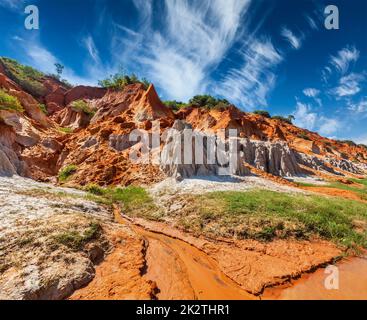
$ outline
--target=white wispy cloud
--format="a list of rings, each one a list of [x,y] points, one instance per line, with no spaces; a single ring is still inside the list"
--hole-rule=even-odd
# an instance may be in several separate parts
[[[86,36],[86,37],[82,39],[82,42],[91,57],[95,63],[100,63],[100,59],[98,50],[97,49],[94,41],[90,34]]]
[[[256,40],[250,44],[241,52],[243,64],[240,68],[235,68],[229,71],[216,90],[220,94],[229,98],[233,102],[244,106],[250,109],[263,106],[267,106],[267,96],[269,92],[274,86],[276,78],[274,69],[283,59],[280,53],[274,47],[269,38],[262,41]]]
[[[362,74],[351,73],[351,74],[342,77],[339,81],[339,85],[335,88],[330,91],[339,98],[348,96],[352,96],[360,92],[361,90],[361,85],[364,80],[365,80],[365,76]]]
[[[184,0],[166,0],[160,19],[163,23],[161,27],[155,28],[148,22],[152,20],[153,13],[151,2],[143,9],[141,20],[146,22],[142,27],[130,34],[127,40],[116,37],[115,42],[122,50],[135,51],[133,64],[141,64],[148,78],[163,90],[166,96],[182,100],[186,100],[194,95],[205,91],[210,83],[209,74],[224,58],[235,41],[242,27],[241,18],[246,12],[251,0],[204,0],[195,2]],[[133,1],[137,8],[141,8],[144,3],[140,0]],[[144,43],[139,42],[143,36]]]
[[[330,65],[332,66],[338,71],[342,74],[343,74],[347,73],[350,67],[350,63],[357,62],[360,56],[360,52],[353,46],[347,46],[339,51],[336,55],[330,57]]]
[[[297,101],[295,112],[292,114],[296,117],[294,123],[298,126],[312,131],[316,131],[325,136],[329,136],[338,132],[342,126],[342,122],[338,119],[334,117],[335,118],[326,117],[319,113],[314,111],[312,105],[304,103],[300,101]]]
[[[321,91],[317,89],[313,88],[307,88],[303,90],[303,94],[308,97],[312,99],[320,106],[322,106],[322,101],[320,97]]]
[[[293,48],[297,50],[301,48],[302,44],[302,36],[298,36],[298,37],[289,29],[287,27],[283,27],[281,31],[281,35],[290,43]]]
[[[367,116],[367,97],[363,97],[360,101],[356,102],[350,102],[348,106],[348,109],[354,114],[358,114],[359,117],[361,113],[365,115],[363,116]]]
[[[296,109],[294,113],[292,114],[296,117],[294,123],[298,126],[302,128],[305,128],[309,130],[314,130],[318,116],[317,117],[317,113],[312,112],[312,107],[308,104],[303,103],[299,101],[298,101],[296,105]]]
[[[12,37],[13,40],[18,41],[24,41],[24,39],[23,38],[16,35]]]
[[[367,145],[367,134],[363,134],[363,135],[355,137],[356,138],[352,138],[352,140],[358,144],[362,144]]]
[[[45,73],[50,74],[55,74],[55,63],[59,63],[63,64],[63,62],[59,59],[45,47],[39,41],[38,37],[32,37],[28,39],[21,38],[22,40],[18,40],[19,44],[18,49],[23,50],[25,59],[24,63],[25,63]],[[73,70],[66,66],[61,77],[73,84],[86,85],[97,85],[94,75],[89,75],[85,77],[78,76]]]
[[[334,118],[321,117],[319,121],[320,122],[319,124],[318,131],[321,135],[325,136],[329,136],[336,133],[341,129],[342,125],[342,124],[338,119]]]
[[[316,30],[320,29],[319,28],[318,25],[316,21],[313,17],[309,16],[306,16],[306,19],[308,23],[311,28],[311,29]]]
[[[320,90],[313,88],[307,88],[303,90],[303,92],[305,96],[314,98],[318,96],[320,94]]]
[[[0,6],[10,9],[18,9],[23,5],[25,1],[23,0],[0,0]]]

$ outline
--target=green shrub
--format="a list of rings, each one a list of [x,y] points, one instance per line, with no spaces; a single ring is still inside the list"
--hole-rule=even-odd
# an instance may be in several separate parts
[[[61,127],[60,126],[59,131],[66,134],[69,134],[73,132],[73,129],[66,127]]]
[[[337,140],[339,143],[346,144],[353,147],[357,146],[357,145],[354,141],[348,140]]]
[[[99,86],[103,87],[104,88],[118,90],[122,90],[128,85],[137,83],[141,83],[143,84],[145,89],[149,89],[148,88],[150,84],[148,80],[144,78],[140,79],[137,75],[133,74],[129,75],[123,70],[105,79],[99,81]]]
[[[48,112],[46,107],[45,104],[39,104],[39,107],[42,112],[47,115]]]
[[[295,120],[294,116],[291,115],[287,117],[279,116],[274,116],[271,118],[277,120],[288,123],[289,124],[293,124],[293,120]]]
[[[99,186],[95,184],[88,184],[84,189],[88,192],[94,195],[101,196],[105,194],[106,194],[106,190]]]
[[[88,104],[88,103],[83,100],[76,100],[78,101],[73,101],[71,104],[71,108],[75,111],[79,112],[83,112],[88,115],[93,116],[95,113],[95,111],[90,108]]]
[[[77,169],[77,166],[73,165],[69,165],[65,167],[59,172],[59,181],[64,182],[68,180],[72,175],[76,173]]]
[[[298,134],[297,137],[305,140],[311,140],[305,132],[302,132]]]
[[[0,89],[0,110],[5,110],[12,111],[23,112],[24,110],[22,106],[17,98],[8,94],[4,91]]]
[[[181,109],[182,108],[186,107],[187,105],[186,103],[175,101],[177,100],[174,100],[170,101],[164,101],[163,103],[168,107],[174,110],[175,111],[177,111]]]
[[[260,115],[267,118],[271,118],[271,116],[269,112],[264,110],[256,110],[252,113],[259,115]]]
[[[231,104],[225,99],[218,99],[212,96],[208,95],[197,95],[195,96],[189,100],[189,104],[198,107],[203,107],[211,109],[212,108],[216,108],[227,107]]]

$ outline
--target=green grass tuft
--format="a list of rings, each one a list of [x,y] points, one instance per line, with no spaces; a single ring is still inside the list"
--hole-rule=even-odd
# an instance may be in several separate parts
[[[156,220],[160,218],[160,211],[155,204],[153,200],[145,189],[141,187],[134,186],[130,186],[123,188],[119,187],[115,188],[110,187],[106,188],[102,188],[96,185],[93,184],[86,186],[85,190],[89,192],[92,197],[91,200],[100,199],[100,203],[108,204],[112,205],[114,203],[121,205],[124,213],[131,216],[136,217],[143,217],[151,219]]]
[[[87,230],[85,230],[83,234],[82,234],[75,230],[71,230],[57,235],[55,237],[56,243],[64,245],[74,250],[81,250],[84,246],[87,243],[92,240],[97,238],[100,233],[101,229],[100,223],[92,222],[89,226]]]
[[[60,127],[59,130],[61,132],[67,134],[69,134],[73,133],[73,129],[66,127],[62,128],[64,127]]]
[[[83,100],[72,101],[71,107],[74,111],[79,112],[83,112],[88,115],[93,116],[95,113],[95,111],[90,108],[88,104],[88,103]]]
[[[58,175],[59,181],[64,182],[68,180],[72,175],[76,173],[77,169],[77,166],[73,165],[69,165],[65,167],[59,172],[59,177]]]
[[[43,112],[46,116],[48,112],[45,104],[39,104],[39,107],[42,112]]]

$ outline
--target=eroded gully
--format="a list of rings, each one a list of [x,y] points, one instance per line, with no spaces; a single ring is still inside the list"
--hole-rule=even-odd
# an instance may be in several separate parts
[[[283,299],[367,299],[367,258],[353,258],[345,260],[338,265],[339,271],[339,290],[327,290],[323,284],[327,276],[324,269],[320,269],[313,273],[303,275],[300,279],[292,281],[285,286],[266,289],[262,295],[258,297],[247,292],[223,273],[219,268],[214,260],[197,248],[181,240],[147,230],[139,226],[133,225],[118,214],[116,214],[116,219],[119,223],[128,224],[147,241],[146,262],[147,266],[144,277],[155,282],[158,288],[157,298],[163,300],[177,299],[222,300]]]

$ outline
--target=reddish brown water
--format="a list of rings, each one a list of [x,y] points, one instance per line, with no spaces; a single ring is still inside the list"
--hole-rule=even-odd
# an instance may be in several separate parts
[[[148,239],[149,245],[147,252],[147,263],[148,267],[146,277],[156,282],[161,291],[157,296],[160,299],[167,300],[188,299],[211,300],[215,299],[224,300],[240,300],[259,299],[254,296],[241,289],[237,284],[226,276],[219,268],[214,260],[201,251],[183,241],[147,231],[140,228],[135,228],[139,233]]]
[[[337,265],[339,272],[339,289],[327,290],[324,285],[325,279],[330,275],[325,273],[325,269],[320,269],[313,273],[304,275],[300,279],[293,281],[290,285],[281,287],[266,289],[261,299],[300,300],[346,300],[350,299],[367,300],[367,257],[363,258],[352,258],[344,260]]]

